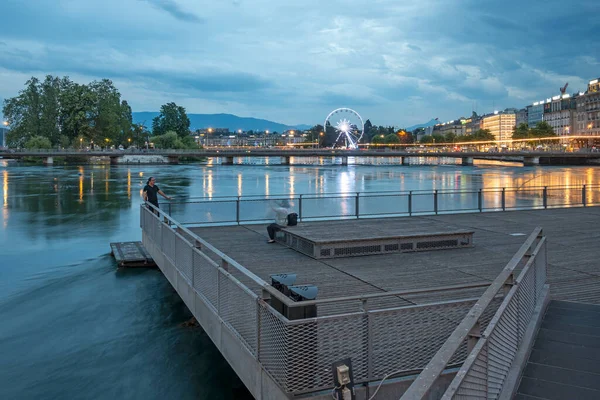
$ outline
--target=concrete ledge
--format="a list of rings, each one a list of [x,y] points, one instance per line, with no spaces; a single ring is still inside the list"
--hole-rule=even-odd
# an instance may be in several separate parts
[[[540,296],[540,302],[536,307],[532,316],[532,320],[528,326],[504,383],[502,390],[498,399],[501,400],[512,400],[519,385],[523,370],[528,360],[540,326],[544,316],[545,311],[550,300],[549,291],[549,285],[546,284]]]

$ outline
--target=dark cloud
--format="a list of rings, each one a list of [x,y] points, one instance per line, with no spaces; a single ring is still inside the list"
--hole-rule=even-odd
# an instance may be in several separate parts
[[[202,22],[201,18],[194,14],[183,10],[174,0],[142,0],[149,3],[155,7],[162,10],[166,12],[175,18],[182,21],[189,22]]]

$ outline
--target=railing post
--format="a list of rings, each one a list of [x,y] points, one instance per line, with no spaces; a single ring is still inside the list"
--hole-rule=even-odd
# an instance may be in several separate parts
[[[299,197],[299,201],[298,216],[301,221],[302,219],[302,194],[301,193]]]
[[[236,221],[239,226],[240,222],[240,196],[237,197],[236,206]]]
[[[502,211],[506,211],[506,188],[503,187],[502,190],[501,199]]]
[[[543,191],[543,208],[546,209],[547,209],[547,186],[544,186]]]
[[[582,188],[582,203],[585,208],[587,206],[586,189],[586,185],[584,184]]]
[[[478,208],[479,212],[482,212],[483,206],[483,200],[482,193],[482,189],[479,189],[478,194]]]
[[[408,213],[410,217],[412,214],[412,191],[409,191],[408,200]]]
[[[437,216],[438,213],[438,189],[434,190],[434,211]]]
[[[360,192],[356,192],[355,203],[356,218],[359,218],[360,213],[359,212],[359,196]]]

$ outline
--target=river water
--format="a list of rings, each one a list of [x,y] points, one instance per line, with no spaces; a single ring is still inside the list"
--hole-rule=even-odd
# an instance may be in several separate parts
[[[250,396],[201,328],[184,325],[191,315],[159,270],[118,270],[110,254],[109,242],[142,240],[139,222],[140,192],[149,176],[156,176],[158,187],[178,200],[231,196],[288,194],[288,195],[395,190],[458,189],[494,187],[598,184],[597,169],[586,167],[526,167],[491,165],[464,167],[450,164],[434,166],[246,165],[221,166],[208,164],[111,166],[107,165],[63,166],[30,166],[0,159],[0,178],[2,185],[0,244],[0,399],[129,398],[160,399],[244,399]]]

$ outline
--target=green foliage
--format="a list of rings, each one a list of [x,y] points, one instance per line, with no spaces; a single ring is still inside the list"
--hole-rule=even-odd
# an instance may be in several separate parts
[[[514,126],[513,131],[512,138],[515,139],[526,139],[530,137],[530,131],[528,126],[526,123],[522,123],[518,125],[520,126]]]
[[[152,130],[154,135],[163,135],[170,131],[174,131],[181,138],[188,136],[190,133],[189,129],[190,125],[190,121],[187,116],[185,108],[178,106],[173,102],[161,106],[160,115],[154,118],[152,124]]]
[[[400,143],[400,139],[398,135],[394,133],[386,135],[383,139],[385,144],[398,144]]]
[[[173,131],[169,131],[163,135],[153,136],[152,138],[155,148],[164,149],[197,149],[198,145],[191,136],[189,136],[182,138],[178,137],[177,133]]]
[[[49,139],[43,136],[37,135],[38,136],[34,136],[27,140],[27,141],[24,145],[25,148],[30,150],[37,149],[50,149],[52,148],[52,144]]]
[[[426,135],[421,138],[420,143],[433,143],[434,141],[434,139],[432,135]]]
[[[542,121],[537,123],[535,127],[530,130],[532,137],[540,138],[541,137],[551,137],[556,136],[556,134],[553,129],[546,121]]]
[[[489,129],[480,129],[471,135],[466,135],[464,139],[464,141],[494,141],[495,139],[494,135],[493,135]]]
[[[112,144],[127,144],[127,138],[132,134],[131,109],[125,101],[121,102],[120,94],[111,81],[106,79],[92,82],[88,85],[75,83],[67,77],[60,78],[48,75],[42,83],[35,76],[27,81],[25,87],[18,96],[4,100],[3,112],[10,125],[10,131],[7,137],[9,147],[22,147],[31,137],[40,136],[47,138],[53,146],[66,147],[70,144],[79,145],[75,138],[84,137],[88,142],[105,143],[107,138]]]

